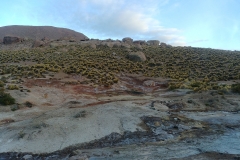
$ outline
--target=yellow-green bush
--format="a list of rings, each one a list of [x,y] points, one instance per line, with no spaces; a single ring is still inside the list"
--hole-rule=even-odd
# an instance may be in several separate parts
[[[20,88],[16,85],[9,84],[7,87],[7,89],[12,90],[18,90]]]

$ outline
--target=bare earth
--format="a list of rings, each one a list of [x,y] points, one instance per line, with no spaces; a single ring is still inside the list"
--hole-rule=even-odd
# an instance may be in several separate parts
[[[239,95],[230,93],[223,96],[211,91],[200,93],[194,93],[188,90],[167,91],[163,84],[167,81],[163,79],[154,79],[156,86],[147,86],[143,83],[149,79],[141,77],[127,76],[123,77],[119,83],[107,88],[82,84],[72,85],[63,85],[64,78],[57,80],[62,76],[61,74],[52,79],[24,79],[23,88],[32,90],[29,92],[17,90],[11,91],[11,95],[16,98],[20,105],[20,109],[16,111],[11,111],[9,107],[0,106],[0,159],[6,157],[14,159],[17,157],[31,156],[36,159],[44,158],[55,159],[158,159],[240,159],[240,102]],[[28,101],[34,105],[30,108],[23,104]],[[209,106],[205,104],[210,102],[213,103]],[[75,77],[68,77],[71,79],[77,78]]]

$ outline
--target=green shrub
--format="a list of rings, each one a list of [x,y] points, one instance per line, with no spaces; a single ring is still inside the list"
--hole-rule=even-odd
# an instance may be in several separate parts
[[[172,90],[179,89],[182,84],[180,83],[170,83],[168,87],[169,90]]]
[[[4,87],[4,82],[0,80],[0,87]]]
[[[193,82],[189,85],[192,85],[190,86],[194,88],[199,87],[202,85],[202,82],[198,81],[194,81],[196,82]]]
[[[2,76],[1,79],[2,82],[7,83],[7,78],[4,76]]]
[[[5,105],[10,105],[15,103],[15,100],[10,94],[2,92],[0,94],[0,104]]]
[[[236,83],[238,84],[232,84],[231,88],[233,92],[240,93],[240,83]]]

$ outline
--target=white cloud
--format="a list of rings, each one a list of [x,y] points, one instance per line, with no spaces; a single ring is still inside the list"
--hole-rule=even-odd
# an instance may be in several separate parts
[[[74,17],[72,17],[71,24],[75,24],[75,26],[80,26],[77,28],[84,28],[84,33],[91,38],[96,38],[102,39],[107,38],[120,39],[128,36],[134,39],[142,39],[147,40],[152,39],[156,39],[169,44],[176,45],[186,45],[184,38],[180,34],[182,33],[176,28],[167,28],[162,25],[159,19],[154,18],[156,13],[160,8],[158,7],[164,7],[164,5],[168,4],[168,0],[163,0],[159,1],[155,0],[144,0],[140,2],[135,0],[131,1],[123,0],[115,1],[117,0],[79,0],[78,7],[79,5],[79,10],[75,11]]]
[[[29,16],[37,22],[34,24],[52,25],[61,27],[70,28],[85,34],[90,38],[95,38],[104,39],[108,38],[117,39],[121,39],[125,37],[131,37],[136,40],[141,39],[145,40],[156,39],[169,44],[178,44],[180,45],[185,44],[184,38],[181,36],[181,32],[176,28],[168,28],[161,24],[161,20],[156,16],[161,8],[168,4],[169,4],[169,0],[144,0],[140,1],[134,0],[86,0],[74,0],[67,4],[65,0],[58,0],[57,4],[56,2],[57,1],[53,0],[48,3],[42,3],[40,7],[34,7],[34,10],[29,8],[26,11],[25,17]]]

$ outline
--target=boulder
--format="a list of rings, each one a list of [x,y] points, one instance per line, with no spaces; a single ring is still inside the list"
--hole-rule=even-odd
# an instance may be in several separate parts
[[[147,80],[143,82],[143,85],[148,87],[152,87],[156,86],[155,81],[151,80]]]
[[[169,111],[169,108],[165,105],[161,103],[157,102],[155,103],[154,104],[154,108],[159,111]]]
[[[137,49],[142,50],[143,49],[142,46],[143,45],[137,44],[134,45]]]
[[[24,40],[19,37],[11,36],[5,36],[3,39],[3,43],[6,44],[11,44],[21,42]]]
[[[122,42],[121,46],[127,49],[130,49],[131,47],[129,44],[123,43]]]
[[[24,155],[22,158],[25,160],[29,160],[33,158],[33,156],[31,155]]]
[[[165,43],[161,43],[160,46],[160,47],[165,48],[171,48],[172,46]]]
[[[50,39],[46,37],[45,37],[40,40],[42,41],[50,41]]]
[[[96,49],[96,44],[92,43],[90,43],[89,46],[91,48]]]
[[[166,43],[162,43],[161,42],[160,47],[165,48],[167,47],[167,44]]]
[[[76,42],[76,39],[72,37],[69,39],[69,42]]]
[[[133,52],[128,54],[127,57],[129,60],[136,62],[141,62],[146,61],[146,57],[144,53],[140,51],[136,52]]]
[[[151,40],[147,41],[147,43],[148,45],[157,46],[161,43],[160,42],[159,40]]]
[[[115,41],[113,45],[113,47],[120,47],[121,46],[121,42],[117,41]]]
[[[141,40],[137,40],[132,42],[135,44],[144,45],[148,44],[145,42],[147,41]]]
[[[110,39],[107,39],[103,41],[107,42],[114,42],[114,40]]]
[[[106,46],[112,48],[113,46],[113,42],[109,42],[103,41],[103,43],[102,41],[100,45]]]
[[[36,40],[35,40],[32,47],[41,47],[45,45],[45,42],[44,41]]]
[[[48,45],[52,48],[54,48],[60,46],[60,44],[55,42],[53,42]]]
[[[126,43],[131,44],[133,43],[133,39],[129,37],[126,37],[122,39],[122,42]]]

